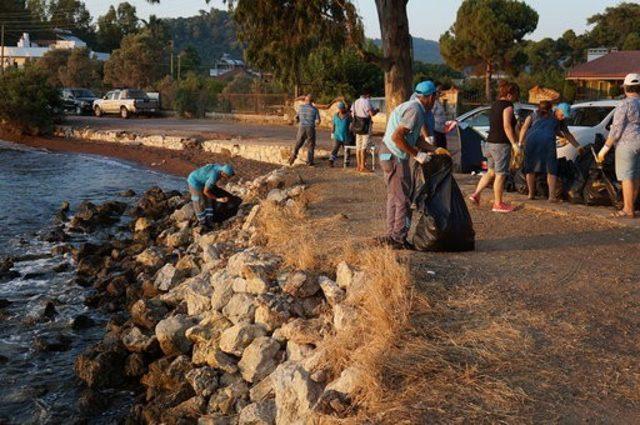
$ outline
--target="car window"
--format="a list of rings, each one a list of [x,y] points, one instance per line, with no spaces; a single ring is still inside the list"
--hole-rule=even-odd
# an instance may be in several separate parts
[[[117,96],[118,92],[116,91],[112,91],[107,94],[107,99],[109,100],[113,100],[117,99]]]
[[[572,116],[567,121],[568,126],[584,127],[591,127],[599,125],[610,113],[615,108],[612,106],[598,106],[596,107],[587,106],[583,107],[572,108]]]
[[[84,98],[86,98],[95,97],[95,96],[90,90],[84,89],[74,89],[76,90],[71,90],[71,91],[75,97]]]
[[[474,127],[488,127],[490,124],[490,109],[485,109],[474,114],[468,117],[464,122],[468,125]]]
[[[126,90],[129,99],[147,99],[148,97],[146,93],[142,90]]]

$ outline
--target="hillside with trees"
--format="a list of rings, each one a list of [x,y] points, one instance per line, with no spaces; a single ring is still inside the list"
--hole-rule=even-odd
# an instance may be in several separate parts
[[[413,52],[414,60],[428,64],[443,64],[444,60],[441,55],[439,43],[437,41],[424,39],[419,37],[412,37],[413,47]],[[382,43],[380,39],[372,39],[372,41],[376,46],[380,47]]]

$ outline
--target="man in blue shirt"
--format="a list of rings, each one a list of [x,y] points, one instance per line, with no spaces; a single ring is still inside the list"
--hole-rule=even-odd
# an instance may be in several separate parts
[[[414,94],[410,100],[396,107],[389,116],[380,156],[381,167],[383,171],[387,190],[386,216],[387,222],[387,234],[377,240],[398,250],[406,247],[406,237],[409,226],[410,200],[409,196],[412,185],[410,169],[410,160],[414,160],[422,164],[427,160],[427,153],[419,150],[433,151],[437,154],[449,154],[445,149],[439,150],[430,143],[431,137],[428,128],[429,114],[436,100],[436,87],[432,81],[423,81],[416,86]],[[425,142],[418,147],[420,139]]]
[[[289,165],[293,165],[293,164],[297,158],[299,151],[304,144],[308,142],[307,165],[312,166],[314,165],[314,154],[316,142],[316,132],[315,127],[320,124],[320,115],[318,109],[313,104],[313,98],[311,94],[305,95],[305,103],[299,107],[296,115],[296,119],[299,123],[299,129],[297,134],[296,143],[294,150],[289,160]]]
[[[239,205],[238,198],[232,195],[221,188],[217,185],[225,182],[230,177],[235,174],[233,167],[228,164],[208,164],[197,169],[190,173],[187,180],[196,216],[200,224],[204,227],[210,227],[214,221],[220,221],[220,217],[215,218],[215,213],[216,207],[220,204],[227,204],[231,203]]]

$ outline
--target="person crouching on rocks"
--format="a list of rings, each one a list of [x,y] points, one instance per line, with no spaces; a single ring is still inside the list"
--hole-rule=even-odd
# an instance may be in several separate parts
[[[218,186],[223,183],[235,174],[233,167],[228,164],[208,164],[197,169],[190,173],[187,180],[195,213],[200,225],[206,228],[210,228],[215,221],[218,221],[215,216],[216,206],[219,204],[225,204],[230,202],[235,197]]]

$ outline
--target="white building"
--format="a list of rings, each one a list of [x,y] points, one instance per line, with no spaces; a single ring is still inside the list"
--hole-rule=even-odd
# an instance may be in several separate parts
[[[222,76],[237,69],[245,69],[245,63],[241,60],[237,59],[233,59],[228,53],[224,53],[220,60],[216,61],[215,67],[210,69],[209,73],[211,77],[217,77]]]
[[[47,52],[57,49],[63,49],[86,48],[87,44],[82,40],[72,34],[68,31],[57,29],[53,31],[56,35],[56,40],[44,42],[39,44],[31,41],[29,33],[23,33],[16,46],[4,46],[4,58],[1,63],[3,68],[16,67],[22,67],[27,61],[37,59],[43,57]],[[109,58],[110,54],[90,51],[91,56],[99,60],[105,61]]]

